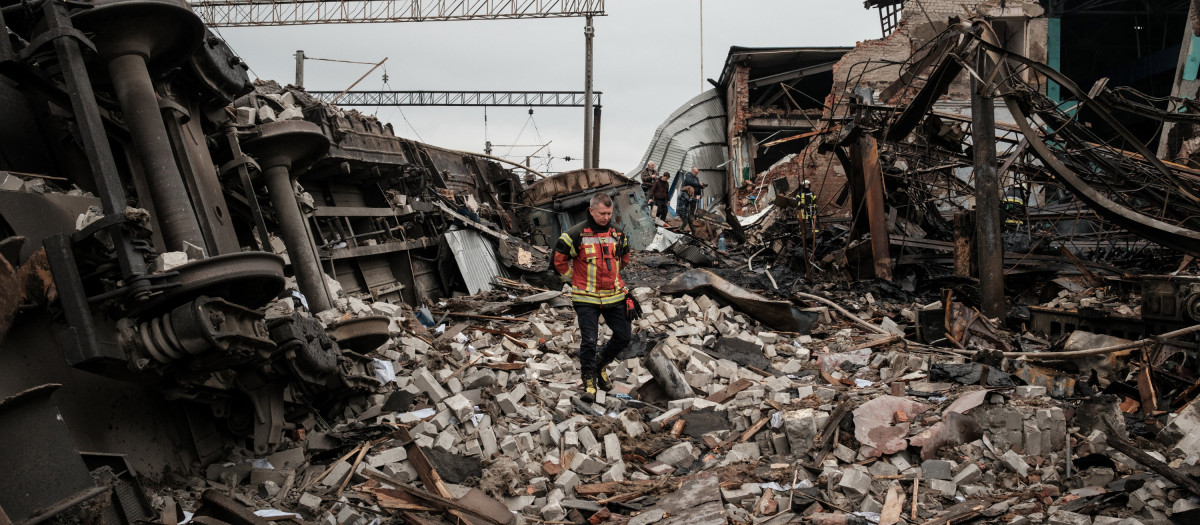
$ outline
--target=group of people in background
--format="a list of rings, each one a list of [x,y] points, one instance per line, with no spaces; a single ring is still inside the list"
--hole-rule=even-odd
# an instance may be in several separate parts
[[[698,177],[699,171],[698,167],[692,167],[689,172],[680,171],[675,175],[680,178],[679,198],[677,202],[676,211],[682,222],[681,228],[692,230],[692,216],[700,202],[703,189],[708,185],[701,182]],[[650,161],[641,173],[642,183],[656,217],[665,222],[667,217],[670,194],[670,183],[668,173],[658,171],[654,162]]]

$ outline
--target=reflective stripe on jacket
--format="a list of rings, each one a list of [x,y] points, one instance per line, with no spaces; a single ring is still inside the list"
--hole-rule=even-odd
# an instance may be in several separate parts
[[[601,227],[595,224],[590,219],[573,227],[561,235],[555,247],[554,266],[563,282],[570,282],[572,289],[572,301],[580,303],[605,305],[617,303],[624,300],[626,286],[620,275],[621,268],[629,262],[630,250],[627,237],[620,229],[613,226]]]

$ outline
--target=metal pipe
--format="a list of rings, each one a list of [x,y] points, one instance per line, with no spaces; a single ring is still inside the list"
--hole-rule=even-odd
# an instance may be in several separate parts
[[[206,247],[198,222],[173,153],[159,107],[156,94],[143,56],[136,54],[125,54],[114,58],[107,64],[116,94],[132,136],[135,149],[142,164],[150,194],[166,248],[172,251],[182,251],[184,241],[200,247]]]
[[[332,308],[325,286],[324,276],[312,246],[301,212],[295,198],[295,194],[287,165],[277,165],[265,168],[263,173],[273,205],[276,211],[279,226],[300,291],[304,294],[312,312],[318,312]]]
[[[593,107],[592,103],[593,63],[593,42],[594,30],[591,16],[587,16],[585,30],[585,80],[584,139],[584,169],[595,168],[593,153]]]

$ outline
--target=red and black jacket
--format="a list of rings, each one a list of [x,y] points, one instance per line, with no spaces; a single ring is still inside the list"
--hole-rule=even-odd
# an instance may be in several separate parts
[[[553,260],[555,269],[563,281],[572,284],[572,302],[599,305],[607,305],[619,303],[625,299],[626,286],[620,275],[620,270],[629,263],[630,253],[629,241],[623,231],[613,225],[601,226],[595,223],[589,215],[588,219],[564,232],[557,241]]]

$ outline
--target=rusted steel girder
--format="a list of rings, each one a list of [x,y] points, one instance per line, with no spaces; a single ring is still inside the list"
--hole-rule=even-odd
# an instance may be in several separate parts
[[[892,274],[889,237],[887,232],[882,171],[879,164],[877,141],[873,135],[863,132],[851,146],[851,155],[854,168],[853,176],[861,181],[866,211],[876,278],[892,281]]]

